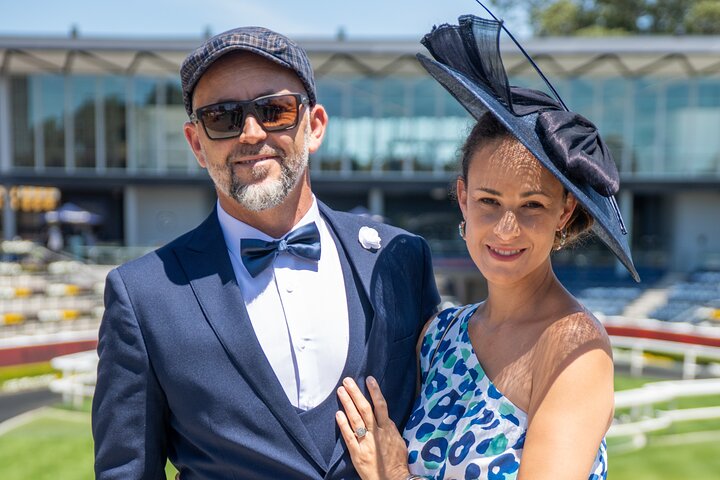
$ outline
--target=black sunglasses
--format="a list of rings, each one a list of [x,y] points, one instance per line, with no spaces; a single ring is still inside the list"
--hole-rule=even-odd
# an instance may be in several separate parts
[[[267,132],[271,132],[292,129],[298,124],[300,107],[309,103],[308,98],[301,94],[294,93],[292,94],[278,94],[259,97],[252,100],[224,102],[205,106],[198,108],[190,116],[191,122],[200,122],[209,138],[215,140],[237,137],[242,133],[247,116],[251,114],[255,117],[261,127]]]

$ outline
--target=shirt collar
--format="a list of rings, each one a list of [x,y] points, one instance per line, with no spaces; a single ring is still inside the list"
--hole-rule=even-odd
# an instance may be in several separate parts
[[[223,209],[218,199],[217,204],[217,214],[220,225],[228,250],[238,258],[241,258],[240,251],[240,244],[241,239],[246,238],[260,239],[265,241],[278,240],[270,236],[244,222],[233,217]],[[312,199],[312,203],[308,211],[284,236],[300,227],[313,222],[319,227],[321,223],[321,218],[316,198],[313,194]]]

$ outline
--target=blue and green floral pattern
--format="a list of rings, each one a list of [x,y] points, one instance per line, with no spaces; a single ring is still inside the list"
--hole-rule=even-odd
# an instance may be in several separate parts
[[[514,480],[517,476],[528,423],[527,414],[517,407],[499,392],[486,375],[476,356],[468,335],[468,320],[477,308],[477,304],[464,309],[456,320],[451,321],[461,307],[447,309],[441,312],[429,327],[421,345],[420,363],[422,379],[422,389],[403,433],[409,449],[409,468],[412,473],[436,479],[482,480]],[[604,480],[607,476],[606,444],[603,439],[588,480]]]

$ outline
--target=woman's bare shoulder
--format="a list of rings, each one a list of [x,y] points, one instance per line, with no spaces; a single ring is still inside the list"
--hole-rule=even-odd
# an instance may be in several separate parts
[[[566,315],[551,322],[543,332],[538,341],[534,359],[534,365],[533,384],[539,386],[549,381],[576,360],[591,352],[602,353],[612,360],[612,353],[610,341],[605,329],[598,319],[589,311],[584,309]]]
[[[541,335],[538,344],[544,358],[547,354],[552,358],[562,357],[574,351],[592,346],[596,348],[610,349],[610,341],[604,326],[593,314],[586,309],[582,309],[565,315],[550,322]]]
[[[597,318],[585,309],[559,318],[546,328],[539,340],[533,364],[532,387],[529,413],[532,417],[547,399],[549,392],[556,392],[549,397],[555,402],[569,401],[571,407],[577,400],[578,391],[597,399],[602,399],[604,406],[610,405],[608,416],[612,417],[613,375],[612,351],[609,338],[604,328]]]

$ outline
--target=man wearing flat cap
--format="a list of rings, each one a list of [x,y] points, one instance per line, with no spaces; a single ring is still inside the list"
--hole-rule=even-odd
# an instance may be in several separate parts
[[[335,393],[344,377],[352,377],[361,385],[372,375],[387,395],[390,415],[397,424],[404,424],[415,395],[416,367],[415,348],[419,333],[439,301],[426,242],[402,230],[328,208],[312,194],[307,158],[320,148],[328,122],[327,112],[317,102],[313,72],[305,51],[286,37],[263,28],[245,26],[212,37],[187,57],[180,72],[188,120],[183,131],[200,165],[208,171],[217,192],[217,206],[200,226],[156,251],[113,270],[108,276],[105,297],[106,309],[100,330],[98,380],[92,409],[97,479],[164,479],[167,458],[179,469],[181,479],[334,479],[357,478],[334,421],[340,407]]]

